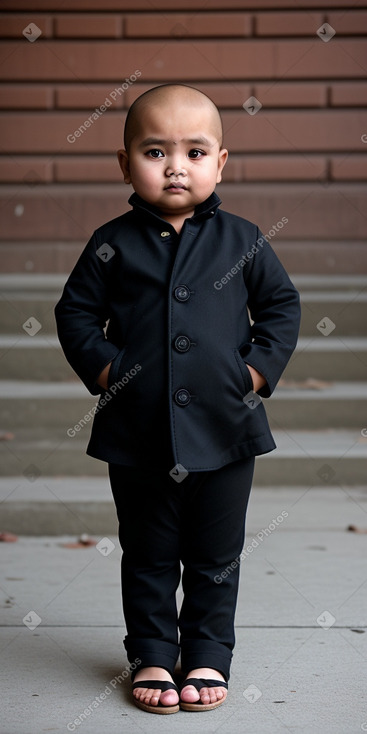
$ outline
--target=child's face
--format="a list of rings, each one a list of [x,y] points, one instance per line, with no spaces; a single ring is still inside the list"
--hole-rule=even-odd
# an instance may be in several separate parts
[[[130,144],[129,152],[122,150],[118,152],[125,183],[131,183],[136,193],[149,203],[158,207],[162,213],[175,216],[192,214],[196,205],[204,201],[213,191],[216,185],[221,179],[221,173],[228,156],[227,150],[219,148],[218,126],[211,109],[205,105],[189,106],[176,100],[174,104],[147,104],[140,113],[138,128]]]

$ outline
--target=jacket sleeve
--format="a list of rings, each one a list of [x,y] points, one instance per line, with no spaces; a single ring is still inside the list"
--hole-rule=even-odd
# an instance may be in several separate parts
[[[105,261],[96,254],[99,244],[96,231],[86,246],[68,279],[64,288],[62,296],[55,308],[55,315],[59,340],[67,360],[90,392],[94,395],[102,393],[102,388],[96,382],[104,367],[115,358],[119,351],[118,347],[106,339],[104,328],[109,317],[108,308],[108,287],[107,274],[110,269]]]
[[[275,253],[262,234],[258,231],[256,245],[250,267],[244,268],[244,276],[248,293],[248,306],[253,324],[251,328],[251,342],[241,349],[241,354],[244,360],[262,374],[266,378],[266,383],[258,392],[261,397],[269,397],[274,390],[296,346],[299,331],[300,319],[300,301],[299,294]]]

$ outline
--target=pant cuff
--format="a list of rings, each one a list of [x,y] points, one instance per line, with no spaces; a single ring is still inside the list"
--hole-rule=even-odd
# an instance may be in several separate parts
[[[181,668],[184,676],[192,669],[204,667],[209,667],[219,671],[224,677],[227,682],[230,676],[230,668],[232,657],[232,653],[225,645],[211,640],[199,639],[192,639],[190,640],[181,640]]]
[[[146,639],[138,638],[130,639],[126,636],[124,644],[130,666],[131,679],[133,683],[136,674],[140,669],[145,667],[156,666],[164,668],[173,676],[180,650],[179,646],[171,643],[156,639]]]

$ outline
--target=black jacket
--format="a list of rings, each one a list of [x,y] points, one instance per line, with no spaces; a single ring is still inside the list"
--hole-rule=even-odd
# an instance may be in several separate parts
[[[245,361],[263,374],[268,383],[258,392],[263,398],[271,395],[296,345],[300,317],[299,296],[275,253],[253,223],[217,208],[221,202],[215,193],[196,208],[193,216],[185,221],[180,234],[150,205],[134,193],[129,200],[134,209],[96,229],[71,274],[55,311],[59,338],[67,360],[92,394],[102,393],[95,414],[87,454],[111,463],[149,466],[154,469],[179,463],[189,471],[215,469],[235,460],[271,451],[275,447],[262,402],[252,392],[252,380]],[[95,382],[102,370],[112,360],[108,391],[103,391]]]

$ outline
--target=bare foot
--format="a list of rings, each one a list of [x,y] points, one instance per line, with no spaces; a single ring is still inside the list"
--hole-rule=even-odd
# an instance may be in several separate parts
[[[193,685],[183,686],[181,693],[181,700],[186,703],[197,703],[200,699],[203,704],[214,703],[225,699],[227,694],[227,689],[221,686],[210,688],[201,688],[200,694]],[[187,678],[202,678],[226,681],[225,680],[222,674],[217,670],[210,668],[198,668],[190,671],[186,677]]]
[[[157,706],[159,704],[167,706],[171,706],[175,705],[180,701],[177,693],[174,689],[170,689],[162,693],[160,689],[156,689],[144,687],[140,688],[138,687],[133,690],[133,695],[134,697],[147,705]],[[166,669],[158,667],[145,667],[138,671],[134,679],[134,684],[143,680],[151,680],[174,681]]]

